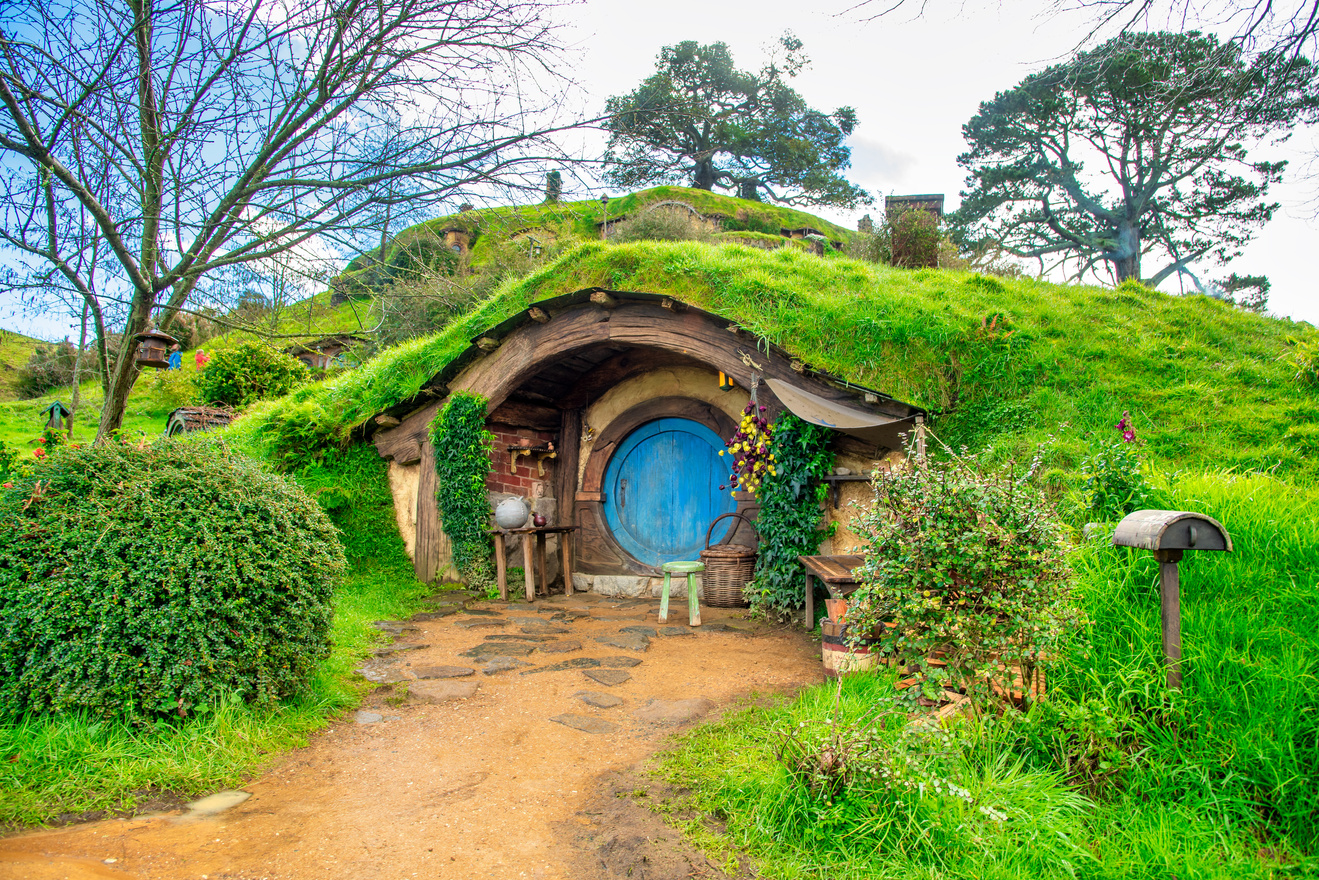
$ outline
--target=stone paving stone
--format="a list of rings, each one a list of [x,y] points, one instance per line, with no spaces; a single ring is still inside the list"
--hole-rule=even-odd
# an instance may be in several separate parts
[[[366,680],[376,683],[395,683],[408,680],[408,676],[399,668],[391,664],[377,664],[369,663],[364,666],[354,670]]]
[[[651,641],[646,636],[635,633],[621,633],[617,635],[602,636],[596,637],[595,641],[606,645],[644,653],[648,648]]]
[[[494,610],[489,610],[468,608],[464,608],[462,613],[466,615],[482,617],[495,617],[499,616],[499,612]]]
[[[577,669],[597,668],[601,662],[595,658],[582,658],[573,658],[551,665],[525,671],[520,674],[525,675],[537,673]]]
[[[623,656],[610,656],[608,657],[599,658],[599,666],[609,668],[632,668],[640,665],[642,661],[638,658]]]
[[[465,652],[461,652],[459,656],[472,658],[480,660],[488,657],[499,656],[527,657],[535,650],[537,646],[515,642],[483,642]]]
[[[620,628],[620,633],[632,633],[650,637],[657,637],[657,631],[655,627],[649,626],[629,626]]]
[[[582,649],[582,643],[576,639],[571,639],[538,645],[538,649],[541,653],[550,654],[567,653]]]
[[[485,675],[491,675],[509,671],[522,667],[530,666],[530,664],[521,660],[512,657],[504,656],[493,656],[488,658],[488,662],[483,666],[482,671]]]
[[[467,677],[473,675],[475,670],[468,667],[441,665],[439,666],[416,667],[413,671],[417,679],[447,679]]]
[[[466,699],[472,697],[476,692],[479,686],[476,681],[449,681],[440,681],[414,682],[409,685],[408,689],[411,696],[423,702],[432,703],[440,703],[458,699]]]
[[[715,705],[711,700],[704,698],[691,698],[693,699],[670,700],[653,699],[633,713],[640,721],[663,724],[678,724],[693,720],[709,712]]]
[[[362,725],[377,723],[383,721],[383,716],[377,713],[361,710],[355,712],[355,724]]]
[[[623,703],[622,698],[610,694],[591,691],[580,691],[574,694],[574,697],[591,706],[598,708],[613,708]]]
[[[557,641],[556,637],[549,635],[508,634],[501,633],[484,636],[486,642],[506,641],[530,643],[545,643]]]
[[[504,627],[507,623],[501,619],[476,618],[478,619],[462,620],[455,622],[455,626],[468,630],[480,628],[493,628]]]
[[[609,686],[615,686],[623,683],[631,679],[631,674],[619,669],[589,669],[584,671],[584,675],[599,683]]]
[[[409,620],[415,622],[421,622],[434,620],[453,615],[457,613],[459,609],[454,606],[443,607],[429,612],[420,612],[411,616]]]
[[[528,625],[520,627],[521,631],[528,634],[564,634],[570,632],[569,628],[547,624],[542,622],[536,625]]]
[[[692,636],[696,634],[693,629],[683,626],[666,626],[659,628],[658,633],[659,637],[669,637]]]
[[[597,718],[569,713],[565,713],[548,719],[561,724],[585,732],[595,734],[604,734],[616,732],[621,729],[619,725]]]
[[[376,648],[372,652],[374,656],[381,657],[387,656],[408,651],[423,649],[430,647],[428,643],[404,642],[394,642],[394,643]]]

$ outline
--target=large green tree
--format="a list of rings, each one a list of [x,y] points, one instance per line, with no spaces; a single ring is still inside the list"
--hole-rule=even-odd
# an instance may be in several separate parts
[[[984,104],[962,130],[971,148],[958,161],[969,170],[968,187],[955,221],[968,241],[998,243],[1014,255],[1067,265],[1076,277],[1110,274],[1114,282],[1136,277],[1154,285],[1179,272],[1195,279],[1192,268],[1199,261],[1229,262],[1272,216],[1278,204],[1266,201],[1269,185],[1280,179],[1285,163],[1251,160],[1247,147],[1285,138],[1298,122],[1314,119],[1319,102],[1312,63],[1291,53],[1247,54],[1238,44],[1191,32],[1126,34],[1030,77]],[[1157,254],[1160,268],[1146,276],[1143,258]]]
[[[611,136],[606,157],[608,181],[624,188],[679,182],[703,189],[725,188],[743,198],[760,200],[763,196],[787,204],[824,204],[851,207],[872,202],[866,192],[845,180],[840,173],[850,166],[850,150],[843,142],[857,125],[855,110],[845,106],[829,114],[814,109],[787,83],[808,63],[799,40],[787,33],[781,39],[782,59],[769,61],[757,74],[736,69],[728,46],[721,42],[703,46],[691,40],[661,49],[655,73],[629,94],[608,98],[606,127]]]

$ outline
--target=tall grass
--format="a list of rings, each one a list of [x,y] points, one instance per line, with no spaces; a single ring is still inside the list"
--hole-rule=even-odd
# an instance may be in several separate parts
[[[301,745],[334,714],[357,703],[365,687],[351,670],[381,634],[369,624],[376,620],[397,618],[413,612],[428,588],[416,581],[395,526],[384,464],[370,447],[352,449],[330,466],[297,475],[338,524],[352,571],[336,591],[331,655],[321,662],[303,694],[272,709],[258,710],[245,706],[219,705],[212,712],[187,722],[148,724],[68,716],[30,718],[0,727],[0,828],[46,823],[90,811],[130,809],[162,792],[185,798],[241,783],[282,752]]]
[[[786,878],[971,878],[994,877],[1197,878],[1312,876],[1319,874],[1319,549],[1319,492],[1295,488],[1268,476],[1189,476],[1163,488],[1180,508],[1206,512],[1223,522],[1234,538],[1236,552],[1188,554],[1181,566],[1185,687],[1176,693],[1164,688],[1158,622],[1157,567],[1148,552],[1111,548],[1104,537],[1076,548],[1074,560],[1091,625],[1050,681],[1049,698],[1026,715],[953,724],[944,739],[909,739],[905,716],[887,711],[883,727],[872,724],[876,709],[890,701],[894,678],[884,674],[849,676],[837,697],[831,684],[808,690],[795,699],[743,711],[686,735],[661,761],[659,772],[692,793],[669,810],[693,809],[687,828],[710,847],[749,854],[766,876]],[[783,731],[816,731],[870,731],[880,747],[852,756],[857,767],[913,762],[915,778],[956,780],[968,795],[953,797],[931,789],[900,793],[862,773],[833,794],[812,789],[792,767]],[[721,820],[722,833],[706,827],[710,818]]]

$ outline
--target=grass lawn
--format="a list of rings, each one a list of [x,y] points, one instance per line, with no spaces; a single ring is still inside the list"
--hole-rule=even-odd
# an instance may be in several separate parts
[[[1050,680],[1050,695],[1026,716],[956,723],[944,732],[923,732],[892,705],[894,675],[858,674],[773,705],[751,708],[688,734],[661,761],[658,773],[692,792],[683,801],[662,805],[718,858],[747,854],[769,878],[1217,878],[1315,876],[1319,867],[1319,609],[1319,494],[1264,477],[1184,477],[1170,490],[1180,508],[1206,512],[1226,524],[1237,547],[1233,554],[1190,553],[1181,565],[1185,686],[1179,694],[1163,687],[1158,625],[1157,568],[1149,552],[1110,548],[1105,537],[1075,549],[1074,560],[1090,626]],[[841,766],[834,788],[810,785],[804,767]]]

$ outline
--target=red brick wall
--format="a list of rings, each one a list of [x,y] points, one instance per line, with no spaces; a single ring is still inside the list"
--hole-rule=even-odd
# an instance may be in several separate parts
[[[539,475],[537,467],[537,453],[518,457],[514,473],[510,473],[510,459],[509,446],[522,445],[525,440],[532,446],[542,446],[555,440],[552,433],[491,423],[488,428],[495,436],[494,448],[492,454],[492,470],[487,479],[487,490],[515,494],[526,498],[533,497],[535,484],[543,483],[539,497],[552,497],[554,468],[557,464],[557,459],[545,459],[544,477]]]

